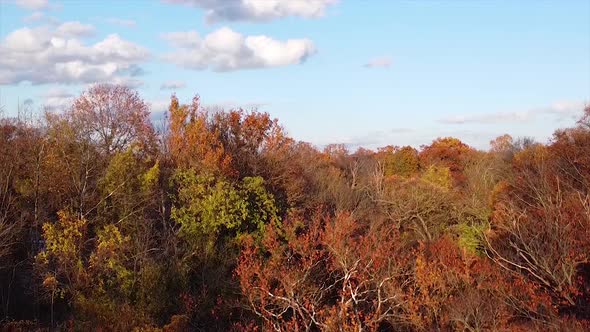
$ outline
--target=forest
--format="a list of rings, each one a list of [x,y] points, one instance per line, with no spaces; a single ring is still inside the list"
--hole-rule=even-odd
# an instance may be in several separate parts
[[[505,135],[492,140],[488,151],[478,150],[453,137],[441,137],[419,148],[391,145],[374,150],[349,151],[344,144],[319,147],[292,139],[278,121],[262,111],[238,109],[221,110],[204,107],[199,96],[183,101],[172,95],[164,120],[152,121],[150,107],[135,90],[122,85],[95,84],[75,98],[66,109],[32,116],[1,117],[0,124],[0,331],[590,331],[590,107],[586,107],[575,126],[557,130],[547,143]]]

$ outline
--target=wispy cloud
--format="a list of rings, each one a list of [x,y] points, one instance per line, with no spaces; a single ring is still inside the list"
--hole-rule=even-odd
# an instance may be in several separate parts
[[[481,114],[455,115],[446,117],[439,120],[440,123],[449,124],[484,124],[507,123],[522,123],[532,121],[543,115],[551,115],[557,117],[558,121],[568,118],[576,118],[580,116],[587,102],[571,101],[562,101],[546,107],[536,108],[522,111],[500,112]]]
[[[344,144],[350,149],[354,150],[360,147],[372,149],[389,145],[401,145],[401,142],[406,142],[410,136],[415,135],[415,130],[411,128],[399,127],[401,128],[393,128],[385,130],[372,131],[362,135],[353,136],[336,142],[329,142],[319,145],[324,145],[333,143]]]
[[[366,63],[364,65],[365,68],[388,68],[391,66],[392,62],[392,58],[389,56],[379,56],[381,57],[376,57],[371,59]]]
[[[106,22],[111,24],[120,26],[128,28],[132,28],[136,27],[136,21],[129,19],[124,19],[113,17],[104,18]]]
[[[162,83],[160,87],[161,90],[176,90],[181,89],[186,87],[186,83],[183,81],[167,81],[163,83]]]
[[[308,18],[315,18],[323,16],[327,7],[338,2],[338,0],[260,0],[256,1],[240,0],[162,0],[166,3],[179,4],[197,7],[205,10],[205,17],[207,22],[211,23],[223,21],[256,21],[261,22],[292,16],[296,16]]]
[[[271,103],[265,102],[250,101],[248,102],[241,102],[228,100],[226,101],[217,102],[215,103],[205,104],[204,107],[213,110],[225,110],[241,108],[247,110],[254,110],[252,109],[258,110],[264,107],[269,105]]]
[[[162,113],[168,110],[168,108],[170,105],[170,99],[168,98],[169,99],[153,100],[149,102],[151,111],[153,113]]]
[[[43,12],[39,11],[36,11],[23,18],[23,22],[28,23],[32,23],[41,21],[45,19],[45,15]]]

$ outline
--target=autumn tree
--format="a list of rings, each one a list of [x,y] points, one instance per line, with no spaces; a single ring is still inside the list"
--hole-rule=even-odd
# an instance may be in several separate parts
[[[277,209],[275,205],[273,195],[268,192],[261,177],[246,177],[235,183],[226,179],[198,173],[193,169],[178,171],[173,178],[176,191],[170,218],[179,226],[177,235],[182,241],[179,264],[184,288],[184,300],[187,304],[185,312],[192,320],[200,323],[212,320],[211,312],[217,305],[218,297],[230,302],[234,298],[233,291],[235,285],[232,279],[232,271],[239,253],[239,247],[244,237],[250,235],[260,239],[267,226],[274,222],[278,222]]]
[[[80,95],[73,103],[67,114],[80,129],[82,134],[100,147],[101,151],[109,155],[114,152],[124,150],[136,143],[146,149],[153,148],[155,141],[153,126],[150,122],[148,105],[141,99],[137,91],[122,85],[96,84]]]
[[[178,193],[172,212],[172,219],[181,225],[180,234],[195,246],[198,254],[211,252],[220,241],[239,239],[242,235],[250,233],[261,233],[264,229],[265,225],[278,218],[273,196],[266,191],[263,178],[257,177],[246,177],[237,185],[233,185],[229,182],[209,176],[199,175],[192,171],[186,171],[177,173],[174,179],[178,187]]]
[[[295,216],[284,224],[284,230],[268,229],[262,245],[248,244],[243,252],[237,271],[245,298],[252,311],[262,320],[263,326],[277,330],[311,330],[315,329],[352,331],[375,330],[381,327],[402,326],[404,299],[401,286],[404,280],[407,266],[403,253],[398,250],[397,232],[383,229],[365,229],[347,214],[340,214],[333,219],[318,214],[310,220],[303,222]]]
[[[420,157],[424,165],[434,165],[448,167],[449,171],[450,171],[455,185],[461,185],[464,183],[465,179],[463,172],[466,162],[474,150],[470,147],[458,139],[450,137],[436,139],[431,145],[421,147]]]
[[[33,307],[35,299],[30,294],[35,294],[35,287],[29,283],[21,281],[30,275],[30,252],[37,251],[41,220],[45,212],[43,208],[44,197],[41,188],[43,180],[40,170],[40,158],[43,152],[44,138],[43,129],[36,120],[28,118],[0,118],[0,314],[4,319],[19,314],[19,305]]]
[[[589,314],[585,308],[588,297],[587,289],[588,275],[585,271],[589,258],[588,230],[590,225],[590,198],[587,185],[588,177],[587,163],[583,161],[588,156],[588,130],[581,126],[572,130],[558,131],[555,135],[554,142],[548,147],[537,145],[528,148],[516,155],[514,160],[515,178],[505,184],[498,190],[492,222],[494,232],[487,238],[490,257],[502,268],[522,274],[553,299],[554,306],[562,312],[570,312],[585,317]]]
[[[209,114],[201,107],[199,97],[195,96],[190,105],[181,105],[176,97],[173,94],[169,108],[170,123],[169,134],[167,141],[168,147],[172,158],[179,167],[186,168],[195,168],[201,171],[213,174],[230,175],[234,175],[236,171],[232,168],[231,161],[231,156],[226,153],[223,143],[220,139],[219,129],[214,129],[210,127]]]
[[[385,176],[389,176],[396,175],[402,177],[409,177],[416,174],[420,169],[420,162],[417,150],[409,146],[399,147],[390,147],[379,148],[378,157],[383,164]]]
[[[237,171],[240,177],[261,175],[264,167],[264,157],[265,153],[274,148],[284,136],[282,132],[282,128],[278,125],[278,120],[270,117],[268,113],[262,113],[254,111],[248,112],[241,109],[236,109],[225,112],[218,112],[214,114],[211,121],[213,130],[219,133],[219,138],[225,148],[226,153],[232,157],[233,168]]]

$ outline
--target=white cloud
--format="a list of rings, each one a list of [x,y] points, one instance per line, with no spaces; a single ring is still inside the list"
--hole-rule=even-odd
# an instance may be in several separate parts
[[[114,82],[126,82],[137,85],[137,81],[130,78],[142,73],[138,63],[146,59],[149,55],[147,50],[136,44],[122,39],[116,34],[109,35],[104,39],[92,45],[88,45],[83,42],[84,38],[94,33],[94,27],[78,22],[66,22],[56,26],[44,26],[32,28],[26,27],[10,32],[0,44],[0,84],[17,84],[26,80],[33,84],[56,83],[68,84],[77,83],[89,83],[105,81]]]
[[[163,83],[162,84],[160,87],[161,90],[174,90],[181,89],[186,87],[186,83],[183,81],[167,81]]]
[[[105,21],[110,24],[116,25],[128,28],[134,28],[136,25],[136,21],[128,19],[124,19],[112,17],[108,17],[110,18],[106,18]]]
[[[382,56],[380,57],[376,57],[368,61],[364,66],[364,67],[369,68],[388,68],[392,65],[392,61],[391,57],[387,56]]]
[[[178,48],[175,52],[164,55],[166,60],[186,68],[201,70],[211,68],[216,71],[230,71],[253,68],[276,67],[302,63],[316,51],[313,43],[310,39],[291,39],[284,41],[275,40],[264,35],[256,36],[244,36],[228,28],[224,27],[213,32],[201,39],[196,31],[180,32],[175,32],[162,35],[170,44]]]
[[[49,0],[15,0],[15,4],[26,9],[33,10],[39,10],[47,8],[49,4]]]
[[[51,110],[62,110],[66,108],[70,105],[74,98],[74,94],[73,94],[62,88],[51,88],[45,92],[42,96],[43,101],[43,105],[46,109]]]
[[[164,0],[164,2],[194,6],[205,10],[206,18],[207,22],[232,21],[265,21],[292,16],[298,16],[308,18],[314,18],[323,16],[327,7],[336,3],[339,0]]]
[[[498,112],[483,114],[459,115],[447,117],[439,120],[439,122],[447,124],[464,124],[473,123],[482,124],[530,122],[544,115],[554,115],[559,121],[568,118],[576,118],[580,117],[586,104],[585,102],[561,101],[547,107],[531,109],[530,110],[506,112]]]

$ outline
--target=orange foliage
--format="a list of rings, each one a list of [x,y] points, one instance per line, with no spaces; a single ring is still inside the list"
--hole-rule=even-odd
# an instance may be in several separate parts
[[[455,184],[459,186],[463,185],[465,181],[465,176],[463,172],[466,163],[475,150],[470,147],[458,139],[450,137],[436,139],[431,145],[422,147],[422,151],[420,153],[420,158],[424,165],[437,165],[447,167],[449,168]]]

